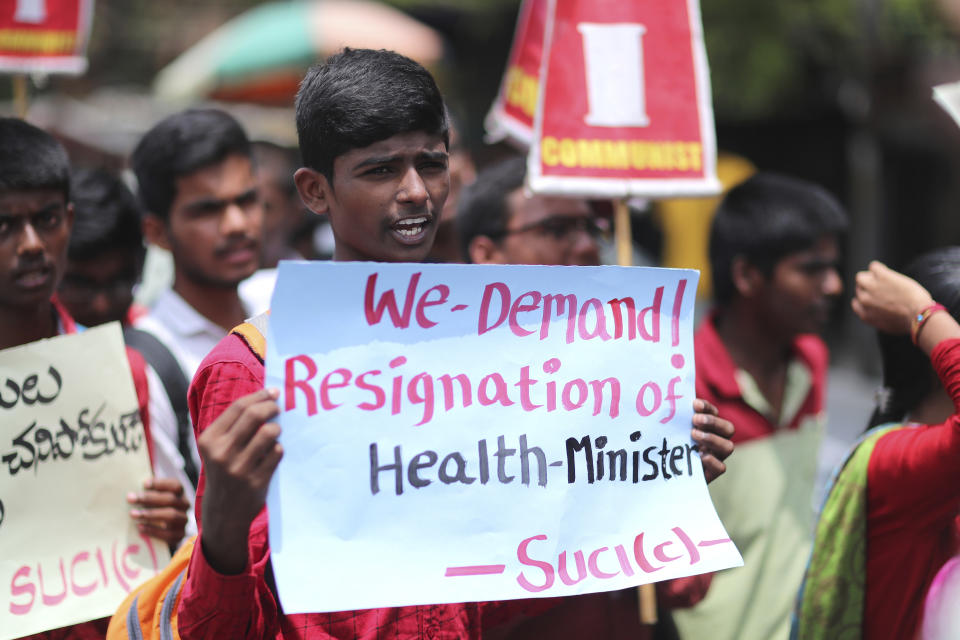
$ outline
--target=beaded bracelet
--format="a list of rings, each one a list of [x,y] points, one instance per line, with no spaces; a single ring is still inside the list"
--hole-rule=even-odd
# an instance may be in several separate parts
[[[946,311],[946,308],[941,304],[935,303],[926,307],[922,311],[912,318],[911,333],[911,340],[916,345],[920,331],[932,315],[939,311]]]

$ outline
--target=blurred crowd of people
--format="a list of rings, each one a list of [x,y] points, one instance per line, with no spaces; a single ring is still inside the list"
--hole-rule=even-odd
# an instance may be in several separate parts
[[[284,615],[271,585],[265,487],[280,460],[275,395],[263,388],[263,352],[257,348],[279,260],[316,259],[598,266],[611,224],[603,204],[576,198],[534,194],[524,189],[526,158],[510,155],[478,172],[454,129],[431,74],[407,58],[386,52],[348,50],[309,70],[296,100],[299,151],[249,139],[239,123],[221,110],[189,109],[164,119],[144,134],[129,160],[135,187],[97,167],[71,167],[64,148],[50,135],[17,118],[0,118],[0,347],[4,349],[114,321],[121,322],[152,452],[153,480],[130,496],[131,514],[141,531],[180,549],[187,570],[176,605],[176,630],[180,638],[710,638],[714,640],[957,637],[957,517],[960,513],[960,404],[960,247],[920,256],[902,275],[874,262],[850,284],[855,313],[878,330],[884,388],[867,429],[836,473],[823,505],[813,505],[818,447],[824,426],[829,354],[821,334],[845,288],[838,269],[849,221],[840,201],[816,184],[760,170],[728,190],[714,213],[708,250],[715,298],[695,334],[697,410],[692,428],[717,511],[744,558],[743,568],[657,583],[658,623],[641,623],[635,590],[531,601],[422,606],[329,614]],[[173,281],[145,306],[135,302],[148,244],[170,252]],[[107,619],[42,633],[43,638],[103,638]],[[122,610],[111,625],[132,624]]]

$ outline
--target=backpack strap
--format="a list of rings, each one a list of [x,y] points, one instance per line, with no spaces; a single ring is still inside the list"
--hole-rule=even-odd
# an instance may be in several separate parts
[[[266,340],[265,335],[267,331],[269,316],[269,310],[251,318],[245,322],[233,328],[231,332],[241,338],[262,364],[264,362],[266,353]]]
[[[106,636],[106,640],[179,640],[180,636],[176,628],[178,616],[177,607],[185,583],[191,557],[198,537],[194,536],[184,542],[180,549],[176,552],[167,566],[129,593],[112,618]]]
[[[174,618],[174,612],[184,585],[187,569],[188,568],[184,568],[177,577],[174,583],[164,596],[160,614],[159,629],[162,640],[172,640],[179,638],[179,634],[175,635]]]
[[[188,411],[187,396],[189,383],[179,363],[167,347],[151,333],[131,327],[126,327],[123,333],[126,344],[138,351],[159,376],[174,412],[177,424],[177,448],[183,459],[185,473],[196,490],[199,474],[191,450],[192,425]]]

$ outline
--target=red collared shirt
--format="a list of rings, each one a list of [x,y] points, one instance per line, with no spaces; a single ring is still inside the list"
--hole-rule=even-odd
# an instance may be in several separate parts
[[[711,314],[701,324],[694,335],[694,345],[696,364],[696,396],[712,403],[718,408],[720,416],[734,424],[736,430],[732,439],[736,444],[772,435],[778,429],[768,418],[749,405],[744,399],[736,377],[737,368],[716,330],[715,315]],[[793,356],[806,366],[810,373],[811,383],[808,394],[786,427],[794,430],[808,418],[822,412],[824,408],[826,376],[828,365],[828,352],[825,344],[817,335],[805,334],[797,337],[793,343]]]
[[[736,378],[737,368],[716,330],[714,314],[709,314],[695,332],[694,343],[696,366],[696,396],[710,402],[718,408],[719,416],[734,423],[735,433],[731,440],[738,444],[772,435],[778,429],[768,418],[745,401]],[[807,419],[823,412],[828,356],[826,345],[815,335],[807,334],[796,337],[793,344],[793,354],[809,369],[811,382],[808,394],[786,427],[795,430]],[[713,574],[708,573],[674,580],[662,585],[658,592],[674,601],[688,602],[677,606],[691,606],[703,598],[711,585]]]

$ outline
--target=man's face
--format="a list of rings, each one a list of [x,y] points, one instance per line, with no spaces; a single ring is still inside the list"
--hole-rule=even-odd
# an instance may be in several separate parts
[[[73,210],[59,190],[40,189],[0,193],[0,307],[27,309],[47,302],[56,289],[64,270]]]
[[[177,279],[184,278],[200,286],[230,289],[252,274],[258,267],[263,210],[259,197],[250,159],[242,155],[231,155],[218,164],[203,168],[176,179],[176,195],[171,207],[169,217],[162,229],[156,229],[158,220],[153,221],[154,232],[148,232],[149,239],[172,251]]]
[[[790,254],[776,264],[771,275],[758,292],[771,326],[779,329],[786,336],[819,332],[826,326],[834,299],[842,293],[843,285],[838,272],[839,250],[836,238],[824,235],[809,249]]]
[[[521,188],[510,193],[506,198],[509,218],[506,224],[506,235],[500,240],[490,261],[508,264],[528,264],[578,266],[599,264],[599,254],[597,240],[600,230],[600,223],[585,200],[538,195],[527,197]]]
[[[290,249],[291,234],[302,218],[302,206],[295,192],[291,193],[282,187],[281,180],[290,180],[290,176],[281,176],[270,170],[258,170],[258,191],[263,207],[261,261],[264,267],[275,267],[277,263]]]
[[[363,148],[351,150],[335,158],[332,184],[323,175],[319,178],[324,190],[325,212],[329,217],[336,241],[334,260],[363,260],[393,262],[418,262],[423,260],[431,249],[439,217],[449,190],[448,155],[442,137],[424,132],[411,132],[396,135]]]
[[[106,251],[94,258],[83,260],[68,260],[67,268],[59,289],[59,297],[73,318],[81,324],[90,327],[113,321],[123,321],[133,300],[133,288],[138,279],[140,268],[140,252],[126,248],[117,248]]]

